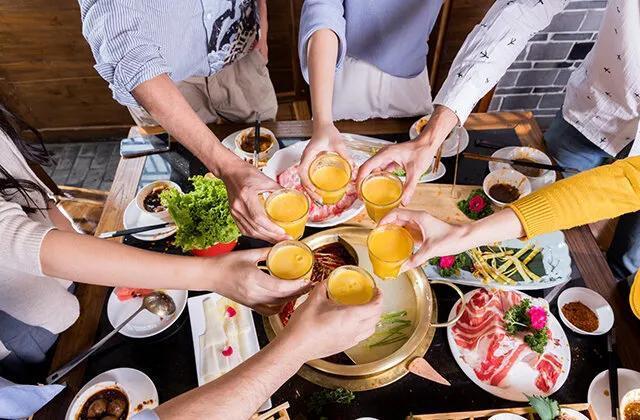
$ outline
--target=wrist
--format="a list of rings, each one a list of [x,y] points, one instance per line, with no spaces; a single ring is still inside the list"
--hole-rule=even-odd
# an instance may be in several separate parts
[[[459,123],[459,119],[453,111],[445,106],[441,105],[437,105],[432,114],[427,125],[422,131],[415,141],[424,146],[436,149],[441,145],[451,132]]]
[[[271,347],[273,345],[275,351],[280,354],[288,354],[287,358],[297,372],[304,364],[312,358],[309,352],[305,347],[305,337],[298,338],[289,330],[285,328],[280,335],[277,336],[270,344]],[[296,349],[296,352],[291,352],[291,349]]]
[[[313,131],[314,135],[317,132],[324,131],[326,130],[335,128],[334,121],[330,118],[326,118],[328,117],[321,118],[314,115],[312,122],[313,124]]]

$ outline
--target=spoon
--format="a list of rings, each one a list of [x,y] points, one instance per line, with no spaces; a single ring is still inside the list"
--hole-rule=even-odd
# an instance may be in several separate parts
[[[91,347],[79,355],[52,374],[46,378],[46,383],[51,384],[56,382],[101,347],[113,336],[118,332],[144,309],[162,318],[170,316],[174,314],[176,310],[176,305],[172,298],[165,293],[156,291],[144,297],[142,305],[130,316],[120,324],[111,332]]]

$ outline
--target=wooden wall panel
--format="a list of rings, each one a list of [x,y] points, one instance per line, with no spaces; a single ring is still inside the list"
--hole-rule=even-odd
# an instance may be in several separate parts
[[[64,138],[66,133],[77,139],[84,127],[88,135],[98,132],[108,132],[108,127],[113,126],[115,132],[120,133],[123,126],[131,125],[132,121],[126,109],[114,101],[106,82],[99,77],[93,67],[94,62],[90,49],[82,35],[79,6],[76,0],[0,0],[0,100],[34,126],[48,133],[56,133],[52,138]],[[293,15],[297,19],[300,15],[293,12],[294,3],[300,0],[268,0],[269,21],[270,70],[278,96],[287,100],[294,99],[301,75],[292,54],[296,53],[296,35],[297,22],[292,21]]]

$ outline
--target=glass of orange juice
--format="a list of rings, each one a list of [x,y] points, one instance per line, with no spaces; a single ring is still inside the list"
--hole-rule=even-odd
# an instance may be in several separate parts
[[[341,200],[345,193],[347,186],[351,179],[351,167],[348,161],[347,161],[338,154],[333,152],[323,152],[317,156],[310,166],[309,171],[309,177],[317,192],[321,196],[323,204],[334,204]]]
[[[265,203],[265,209],[268,216],[273,222],[283,228],[288,235],[293,239],[300,239],[303,235],[309,212],[309,201],[306,195],[301,192],[294,189],[283,189],[274,192],[268,197]]]
[[[390,224],[377,227],[370,232],[367,239],[367,246],[369,255],[375,275],[385,280],[397,278],[402,265],[412,255],[414,242],[410,233],[402,227],[397,225]]]
[[[403,184],[399,177],[389,172],[374,172],[367,176],[363,181],[360,187],[360,193],[367,212],[369,216],[373,221],[378,222],[393,209],[397,208],[400,204],[403,191]]]
[[[302,241],[282,241],[275,245],[270,251],[267,257],[267,267],[270,273],[274,276],[284,280],[296,280],[306,278],[310,278],[314,262],[314,258],[312,250]]]
[[[376,287],[374,279],[367,271],[352,265],[340,266],[331,272],[327,282],[327,290],[330,299],[339,304],[344,305],[358,305],[365,304],[371,301],[375,295]]]

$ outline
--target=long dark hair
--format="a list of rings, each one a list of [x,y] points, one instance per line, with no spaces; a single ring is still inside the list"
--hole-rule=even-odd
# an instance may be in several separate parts
[[[51,158],[44,145],[42,135],[34,128],[23,120],[18,117],[0,104],[0,131],[4,132],[13,142],[25,159],[29,164],[48,165],[51,163]],[[39,184],[31,180],[17,179],[0,164],[0,195],[4,199],[8,200],[18,194],[22,196],[26,204],[22,208],[29,213],[47,209],[40,206],[29,196],[28,192],[36,192],[40,195],[45,203],[47,200],[47,193]],[[38,144],[28,143],[23,139],[22,134],[24,129],[34,134]]]

